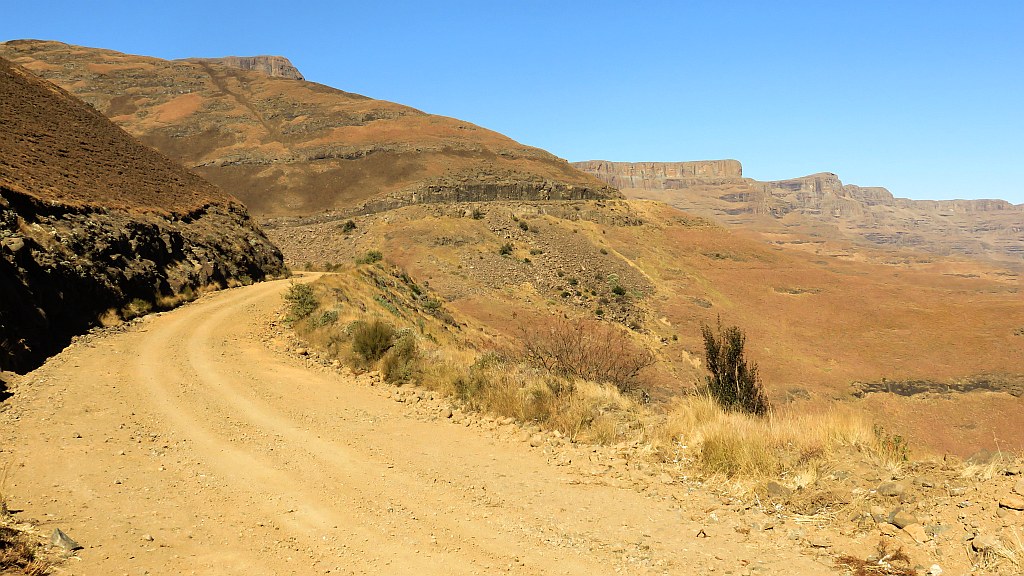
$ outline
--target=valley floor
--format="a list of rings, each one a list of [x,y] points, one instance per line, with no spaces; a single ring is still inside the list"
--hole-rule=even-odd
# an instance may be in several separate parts
[[[7,409],[0,413],[0,462],[11,467],[4,494],[20,520],[32,519],[45,535],[59,527],[85,547],[54,571],[58,574],[588,574],[840,574],[832,559],[845,548],[813,524],[771,515],[721,495],[716,488],[657,472],[594,464],[598,449],[569,446],[559,438],[523,430],[513,424],[459,413],[428,393],[383,386],[371,374],[356,377],[284,350],[285,333],[274,328],[288,280],[218,292],[172,312],[147,317],[121,330],[83,337],[40,369],[20,379]],[[871,549],[878,536],[865,534],[856,547]]]

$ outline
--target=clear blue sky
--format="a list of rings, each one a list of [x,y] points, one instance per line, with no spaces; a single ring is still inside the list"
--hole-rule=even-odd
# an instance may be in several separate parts
[[[477,123],[571,160],[667,161],[730,158],[742,161],[747,177],[779,179],[832,170],[849,184],[886,186],[897,196],[932,199],[997,197],[1024,204],[1024,1],[869,1],[679,2],[530,0],[403,2],[59,2],[6,0],[0,24],[0,39],[41,38],[166,58],[279,53],[290,58],[309,80]]]

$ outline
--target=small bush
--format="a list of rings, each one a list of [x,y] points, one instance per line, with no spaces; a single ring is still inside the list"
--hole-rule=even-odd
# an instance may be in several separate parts
[[[411,334],[406,334],[400,338],[383,356],[381,364],[381,371],[385,381],[392,384],[403,384],[413,379],[418,369],[420,356],[415,337]]]
[[[357,323],[352,332],[353,336],[352,345],[353,352],[365,361],[371,363],[378,360],[394,345],[397,334],[393,326],[381,320],[374,320],[368,323],[364,322]]]
[[[620,285],[616,285],[612,287],[611,291],[614,295],[619,296],[624,296],[626,292],[624,288]]]
[[[529,231],[529,226],[525,221],[521,220],[520,220],[518,225],[521,230],[525,231]]]
[[[545,369],[552,374],[565,377],[574,377],[595,382],[613,384],[621,393],[631,393],[640,390],[640,374],[657,360],[647,348],[635,345],[625,332],[611,324],[584,319],[568,320],[555,317],[543,326],[521,329],[524,355],[527,362]]]
[[[485,215],[483,211],[482,210],[478,208],[474,208],[471,213],[471,217],[476,220],[482,219]]]
[[[514,248],[513,243],[508,242],[504,244],[499,248],[499,254],[503,256],[508,256],[513,252]]]
[[[355,230],[357,227],[354,221],[350,219],[345,222],[341,227],[342,232],[347,234]]]
[[[748,366],[744,353],[745,335],[737,326],[723,328],[719,319],[716,332],[708,324],[701,327],[705,350],[706,366],[710,374],[706,380],[709,392],[716,401],[726,410],[736,410],[763,417],[768,414],[770,407],[759,377],[756,363]]]
[[[360,265],[367,264],[372,264],[380,261],[384,258],[381,252],[377,250],[370,250],[363,255],[356,258],[356,264]]]
[[[293,283],[283,297],[289,304],[289,319],[292,321],[300,320],[309,316],[318,308],[319,304],[311,284],[295,284]]]
[[[607,249],[601,247],[600,252],[603,255],[607,255],[608,253]]]
[[[134,318],[142,316],[149,313],[152,309],[152,304],[148,301],[138,298],[131,301],[121,309],[121,316],[126,320],[130,320]]]
[[[323,312],[315,319],[314,323],[316,327],[322,327],[332,325],[337,322],[340,313],[336,310],[328,310]]]

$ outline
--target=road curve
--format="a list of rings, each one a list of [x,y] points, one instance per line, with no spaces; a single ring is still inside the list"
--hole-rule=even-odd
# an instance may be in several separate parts
[[[737,529],[744,519],[716,524],[719,499],[678,486],[655,489],[628,482],[594,482],[601,472],[586,461],[586,449],[571,449],[557,466],[547,448],[531,448],[513,426],[462,426],[391,398],[393,391],[286,354],[268,343],[287,280],[217,292],[172,312],[151,316],[124,329],[83,338],[19,382],[8,409],[0,413],[0,462],[11,466],[5,494],[21,518],[35,519],[46,533],[59,526],[86,547],[59,569],[65,574],[420,574],[663,574],[760,573],[817,574],[828,568],[816,559]]]

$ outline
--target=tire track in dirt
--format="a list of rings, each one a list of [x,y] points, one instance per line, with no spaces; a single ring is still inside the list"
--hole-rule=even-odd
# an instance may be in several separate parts
[[[44,528],[64,527],[88,547],[66,566],[69,574],[313,574],[546,574],[651,573],[704,574],[757,561],[791,574],[818,574],[823,566],[780,544],[752,541],[699,519],[715,500],[701,491],[674,498],[644,494],[632,488],[586,483],[582,470],[551,465],[545,452],[489,432],[415,415],[415,410],[391,400],[389,391],[357,383],[353,378],[275,351],[265,341],[287,280],[216,293],[172,312],[151,316],[123,331],[87,337],[26,378],[14,410],[2,414],[3,436],[15,445],[1,454],[25,466],[14,474],[10,492]],[[693,537],[703,526],[714,535],[714,546]]]

